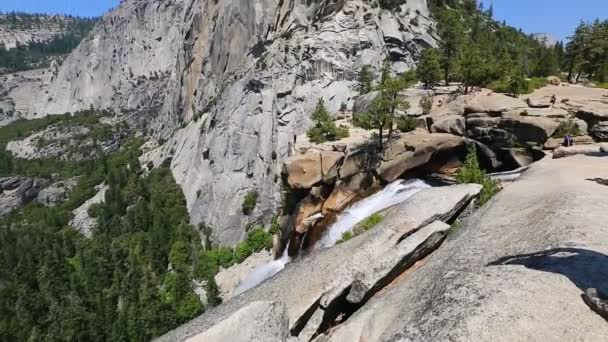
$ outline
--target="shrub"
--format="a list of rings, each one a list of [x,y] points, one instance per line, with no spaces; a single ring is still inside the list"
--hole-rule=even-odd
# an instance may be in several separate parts
[[[347,241],[353,238],[354,236],[354,234],[350,231],[346,231],[348,232],[344,232],[341,239],[337,241],[337,244],[339,244]]]
[[[328,141],[333,141],[348,137],[348,129],[337,127],[330,116],[325,107],[323,99],[320,99],[315,110],[312,115],[312,119],[315,125],[315,126],[308,130],[307,134],[311,142],[316,143],[322,143]]]
[[[514,96],[518,96],[522,94],[526,93],[529,86],[527,81],[522,75],[518,75],[518,76],[513,77],[509,83],[509,92]]]
[[[580,129],[576,123],[572,120],[567,120],[569,121],[561,122],[554,134],[553,137],[558,138],[562,138],[566,136],[567,135],[578,136],[582,135],[582,133]]]
[[[270,228],[269,233],[275,235],[281,235],[281,227],[279,223],[278,222],[278,217],[276,214],[272,219]]]
[[[416,129],[416,119],[412,117],[408,116],[402,116],[396,118],[397,128],[403,133],[412,131]]]
[[[428,115],[431,113],[433,106],[433,97],[429,95],[424,95],[420,100],[420,106],[422,109],[422,114],[424,115]]]
[[[378,224],[383,220],[383,216],[377,213],[370,216],[360,223],[358,226],[360,228],[364,231],[368,231],[369,230]]]
[[[249,191],[245,196],[244,200],[242,204],[242,213],[245,215],[249,215],[252,213],[256,206],[259,195],[257,191]]]
[[[479,205],[483,205],[493,197],[500,190],[496,181],[495,181],[480,167],[477,155],[476,147],[474,144],[470,144],[468,150],[464,166],[458,171],[456,178],[457,182],[462,184],[473,183],[482,185],[483,187],[480,194]]]
[[[604,83],[600,83],[596,85],[597,88],[608,89],[608,82],[602,82]]]
[[[547,82],[545,78],[534,78],[527,80],[522,76],[515,76],[509,81],[495,81],[489,84],[488,88],[498,93],[508,93],[512,94],[516,96],[524,94],[530,94],[535,90],[543,87],[547,85]]]

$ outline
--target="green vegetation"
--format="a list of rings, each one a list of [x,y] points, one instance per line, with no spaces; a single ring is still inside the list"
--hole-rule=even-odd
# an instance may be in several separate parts
[[[485,171],[480,168],[475,144],[470,144],[468,150],[464,166],[459,171],[456,177],[457,182],[463,184],[473,183],[482,185],[483,187],[480,194],[479,201],[479,205],[483,205],[488,201],[496,194],[500,191],[500,189],[497,182],[492,179]]]
[[[252,213],[256,206],[259,195],[257,191],[251,191],[246,194],[242,204],[242,213],[245,215],[249,215]]]
[[[0,46],[0,72],[13,72],[26,70],[48,66],[48,63],[54,58],[66,55],[74,49],[91,30],[98,19],[71,17],[67,17],[63,18],[54,16],[49,16],[11,12],[5,15],[0,14],[0,26],[4,26],[13,30],[25,30],[42,28],[45,25],[59,25],[62,29],[64,33],[55,37],[51,40],[47,42],[33,42],[25,46],[19,46],[13,49],[7,50],[2,46]]]
[[[565,57],[565,65],[569,80],[578,82],[582,74],[586,74],[589,80],[595,80],[601,83],[608,81],[608,20],[601,21],[597,20],[592,23],[581,22],[577,28],[566,46]]]
[[[369,230],[378,224],[383,220],[383,216],[377,213],[370,216],[363,221],[359,224],[357,226],[355,229],[355,233],[357,233],[357,231],[367,231]]]
[[[574,136],[578,136],[582,135],[582,133],[580,129],[576,123],[572,120],[567,121],[561,122],[554,134],[553,137],[558,138],[562,138],[568,135]]]
[[[337,245],[338,244],[345,242],[370,230],[382,221],[384,217],[380,213],[375,213],[365,219],[355,226],[352,231],[344,232],[341,239],[337,241]]]
[[[315,125],[315,126],[308,130],[307,134],[311,142],[316,143],[322,143],[328,141],[333,141],[348,137],[348,130],[344,128],[336,126],[325,106],[323,99],[320,99],[312,115],[312,119]]]
[[[248,257],[254,253],[264,250],[270,250],[272,247],[272,234],[266,231],[261,227],[257,227],[250,231],[246,239],[238,244],[235,248],[223,247],[220,246],[208,249],[200,252],[195,273],[198,278],[206,280],[213,283],[215,275],[219,272],[220,268],[228,268],[235,264],[241,263]]]
[[[516,96],[523,94],[531,94],[534,90],[539,89],[547,85],[547,82],[545,78],[532,78],[528,80],[523,77],[522,75],[512,77],[509,81],[495,81],[489,84],[487,87],[498,93],[507,93]]]
[[[360,94],[366,94],[372,91],[372,84],[373,76],[370,65],[364,65],[360,70],[358,76],[358,84],[357,89],[359,90]]]
[[[91,153],[89,159],[78,162],[53,159],[26,160],[14,158],[5,148],[7,143],[11,141],[25,138],[50,126],[64,128],[82,126],[90,129],[88,136],[92,138],[95,144],[108,138],[114,133],[114,129],[108,125],[100,124],[99,119],[102,114],[92,110],[79,112],[74,114],[54,115],[40,119],[28,120],[19,120],[0,128],[0,176],[20,175],[34,177],[48,177],[52,174],[57,174],[63,177],[71,177],[91,172],[95,167],[95,163],[92,159],[101,155],[98,145],[93,147],[96,153]]]
[[[493,82],[497,82],[492,86],[503,92],[512,92],[512,79],[519,77],[544,77],[558,74],[564,60],[563,44],[559,42],[554,46],[548,47],[534,38],[503,23],[495,22],[492,9],[485,10],[482,3],[472,0],[433,0],[429,2],[432,12],[438,23],[438,32],[442,40],[439,48],[441,67],[445,82],[456,81],[462,82],[465,94],[473,87],[487,86]],[[516,92],[527,93],[526,87],[518,87]],[[423,63],[436,57],[423,56]],[[431,70],[436,73],[436,67],[432,66]]]
[[[395,114],[397,109],[404,111],[409,110],[410,104],[400,96],[400,92],[409,87],[416,82],[416,76],[414,71],[410,71],[399,75],[395,77],[391,75],[390,65],[390,61],[385,61],[383,69],[381,81],[377,88],[380,93],[372,102],[367,112],[358,114],[353,119],[354,124],[365,129],[378,130],[377,138],[379,151],[383,151],[383,136],[382,132],[385,128],[389,128],[389,138],[392,136],[394,125],[396,119]]]
[[[336,244],[340,244],[350,240],[354,237],[354,235],[352,231],[347,231],[342,234],[342,238],[336,242]]]
[[[34,204],[0,218],[0,278],[2,282],[0,289],[0,339],[17,341],[38,340],[79,340],[98,341],[115,340],[144,341],[159,335],[200,314],[205,309],[191,288],[201,243],[197,232],[187,223],[189,219],[183,195],[168,169],[155,170],[142,179],[138,159],[140,142],[134,141],[115,153],[88,164],[88,170],[80,175],[79,183],[66,202],[57,207],[49,208]],[[92,239],[86,239],[68,225],[72,211],[95,193],[94,186],[104,181],[109,187],[105,202],[94,209],[98,218],[98,227]]]
[[[416,71],[418,79],[423,83],[425,88],[432,88],[441,78],[441,56],[439,50],[432,48],[430,48],[423,51],[419,62]]]
[[[597,88],[608,89],[608,82],[602,82],[604,83],[600,83],[596,85]]]
[[[408,116],[402,116],[396,118],[397,129],[401,132],[405,133],[408,132],[412,131],[416,129],[416,119],[412,117]]]

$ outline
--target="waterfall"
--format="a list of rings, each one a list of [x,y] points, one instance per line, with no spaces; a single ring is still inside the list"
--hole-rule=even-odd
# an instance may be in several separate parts
[[[416,193],[431,186],[419,179],[413,179],[407,181],[399,180],[388,185],[381,191],[356,203],[344,211],[338,218],[335,223],[330,226],[322,237],[315,246],[317,248],[326,248],[335,245],[338,240],[340,240],[345,232],[350,231],[360,222],[372,215],[383,210],[405,201]]]
[[[291,260],[288,254],[289,245],[288,244],[280,258],[259,266],[253,269],[236,289],[234,295],[238,295],[256,286],[265,280],[271,277],[279,272],[284,269],[285,265]]]
[[[331,225],[322,238],[315,246],[315,248],[325,248],[333,246],[342,236],[344,232],[352,230],[356,224],[373,214],[405,201],[416,193],[431,186],[419,179],[413,179],[406,181],[401,180],[391,183],[379,192],[360,201],[354,204],[347,209],[340,215],[335,223]],[[256,286],[284,269],[286,265],[290,260],[288,253],[289,246],[287,246],[280,258],[254,268],[247,276],[235,291],[235,296],[240,294]]]

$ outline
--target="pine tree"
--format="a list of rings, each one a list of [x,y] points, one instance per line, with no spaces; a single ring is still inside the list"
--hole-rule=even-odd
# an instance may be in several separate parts
[[[373,76],[371,70],[371,66],[367,65],[364,65],[360,70],[358,76],[358,83],[357,88],[361,95],[362,94],[366,94],[372,91],[372,84]]]
[[[449,85],[450,76],[458,64],[460,60],[465,33],[465,30],[462,19],[457,11],[447,9],[440,12],[439,19],[439,33],[441,38],[440,49],[442,53],[442,66],[446,85]]]
[[[438,49],[429,48],[422,52],[421,58],[416,71],[418,77],[423,83],[425,88],[432,88],[433,85],[440,80],[441,76],[441,72],[440,55]]]

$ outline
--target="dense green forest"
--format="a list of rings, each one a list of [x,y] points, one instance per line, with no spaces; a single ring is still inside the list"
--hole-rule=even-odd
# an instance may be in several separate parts
[[[17,341],[63,340],[68,341],[145,341],[176,327],[222,301],[214,277],[221,267],[228,267],[243,260],[253,253],[272,246],[271,234],[261,227],[251,227],[248,237],[234,248],[215,246],[211,240],[209,228],[203,224],[197,227],[190,225],[185,200],[169,169],[163,168],[144,174],[139,163],[141,141],[132,138],[117,152],[81,162],[25,161],[9,157],[15,168],[5,170],[3,174],[24,174],[41,177],[58,171],[63,177],[78,176],[78,184],[65,202],[56,207],[45,207],[39,204],[32,204],[0,218],[0,341]],[[0,128],[0,146],[13,139],[26,136],[49,126],[98,125],[92,111],[73,116],[63,115],[28,121],[22,120]],[[104,204],[91,206],[88,213],[98,219],[98,227],[92,239],[87,239],[68,225],[73,210],[95,194],[95,186],[102,183],[109,185]],[[193,282],[197,278],[206,289],[207,298],[205,303],[194,292]]]
[[[66,55],[76,48],[80,42],[91,30],[97,21],[97,18],[86,18],[67,16],[68,17],[50,16],[12,12],[5,14],[0,14],[0,26],[12,30],[26,30],[39,29],[49,25],[58,26],[62,33],[47,42],[33,42],[27,45],[8,50],[0,45],[0,72],[5,73],[27,70],[46,66],[51,59]]]
[[[462,82],[466,93],[470,87],[485,86],[502,92],[525,93],[532,91],[543,82],[533,79],[537,84],[530,84],[523,78],[543,78],[549,76],[562,76],[562,72],[568,72],[567,80],[580,77],[583,72],[591,79],[604,83],[608,69],[608,22],[581,23],[565,48],[562,41],[550,46],[521,31],[493,19],[493,8],[486,9],[475,0],[431,0],[429,4],[433,15],[438,23],[437,32],[441,39],[439,48],[423,52],[419,75],[428,86],[441,80]]]

